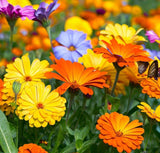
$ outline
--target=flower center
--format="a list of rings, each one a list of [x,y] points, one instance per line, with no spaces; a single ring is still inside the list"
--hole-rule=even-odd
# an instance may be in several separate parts
[[[116,134],[117,137],[121,137],[123,134],[121,131],[117,131]]]
[[[67,49],[70,51],[75,51],[77,49],[73,46],[71,46]]]
[[[37,106],[38,109],[43,109],[44,107],[42,103],[38,103]]]
[[[32,81],[31,77],[30,76],[26,76],[25,79],[25,81]]]

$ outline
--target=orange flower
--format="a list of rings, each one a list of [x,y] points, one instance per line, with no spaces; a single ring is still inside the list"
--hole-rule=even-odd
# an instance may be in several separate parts
[[[58,73],[49,72],[51,73],[46,73],[45,76],[50,79],[53,78],[63,81],[64,83],[56,89],[61,95],[66,92],[67,89],[70,88],[75,89],[79,89],[85,94],[93,95],[93,90],[87,86],[93,86],[101,88],[110,86],[105,83],[105,78],[106,72],[100,72],[99,70],[95,70],[93,67],[85,69],[85,67],[79,63],[77,62],[72,63],[71,61],[67,60],[65,60],[61,58],[60,60],[55,59],[56,64],[52,64],[50,67],[51,67]]]
[[[19,147],[19,149],[18,153],[49,153],[42,148],[42,147],[32,143],[29,144],[24,144],[23,146]]]
[[[150,118],[155,119],[159,122],[160,122],[160,105],[154,110],[146,103],[144,102],[139,103],[142,104],[137,106],[140,110],[141,108],[141,112],[145,112]]]
[[[160,98],[160,78],[157,79],[159,80],[155,80],[154,78],[145,78],[147,79],[143,79],[140,84],[141,85],[143,89],[142,88],[142,93],[145,93],[149,95],[149,97],[154,97],[158,99]]]
[[[144,129],[140,127],[139,126],[143,125],[137,120],[135,120],[129,123],[129,117],[118,113],[117,112],[113,112],[110,114],[106,113],[99,118],[97,122],[96,128],[100,131],[99,137],[101,140],[102,138],[104,143],[107,143],[112,146],[117,148],[118,152],[123,152],[123,150],[129,153],[133,150],[138,149],[140,149],[140,145],[144,139],[141,135],[144,133]]]
[[[134,66],[136,61],[148,61],[152,60],[148,57],[150,55],[145,51],[141,49],[143,48],[139,45],[129,44],[118,44],[118,42],[114,39],[112,39],[109,43],[103,40],[102,39],[102,43],[104,43],[104,47],[99,48],[95,48],[94,51],[96,53],[103,53],[103,57],[109,60],[107,61],[110,62],[117,62],[117,63],[120,67],[127,66]]]
[[[17,56],[18,56],[22,55],[23,51],[19,48],[16,47],[12,48],[12,53]]]

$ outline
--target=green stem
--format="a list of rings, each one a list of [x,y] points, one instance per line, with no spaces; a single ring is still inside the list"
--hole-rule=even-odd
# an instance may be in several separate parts
[[[117,70],[116,73],[115,80],[112,88],[111,95],[112,97],[114,95],[114,91],[116,86],[116,82],[117,83],[120,71]]]
[[[128,102],[126,114],[127,113],[129,112],[129,110],[131,102],[132,92],[133,94],[133,88],[131,87],[129,94]]]
[[[46,28],[50,41],[52,47],[52,43],[51,32],[50,26],[47,26]]]
[[[74,93],[71,93],[70,95],[70,99],[68,109],[66,116],[66,123],[67,125],[69,114],[71,109],[72,103],[74,99]]]
[[[146,152],[147,147],[148,143],[148,141],[150,138],[151,133],[153,125],[152,121],[150,124],[150,129],[147,140],[146,141],[144,148],[144,152]]]

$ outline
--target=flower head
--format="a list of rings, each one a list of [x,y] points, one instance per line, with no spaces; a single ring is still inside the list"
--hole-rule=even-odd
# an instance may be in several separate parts
[[[141,108],[141,112],[143,112],[147,114],[150,118],[155,119],[159,122],[160,122],[160,105],[154,110],[150,107],[151,106],[144,102],[139,103],[142,104],[137,106],[140,110]]]
[[[59,7],[59,3],[58,5],[57,2],[59,0],[54,0],[54,2],[49,5],[47,3],[43,2],[40,3],[39,7],[35,12],[35,18],[32,20],[35,20],[39,22],[44,26],[48,26],[48,19],[49,15]]]
[[[29,126],[32,127],[46,127],[49,122],[50,125],[54,125],[55,123],[55,121],[60,121],[63,116],[64,116],[66,107],[65,108],[66,99],[62,97],[60,97],[58,92],[54,91],[51,91],[51,86],[49,85],[45,87],[44,83],[40,82],[35,85],[31,86],[29,86],[23,90],[21,95],[18,101],[18,107],[16,111],[16,113],[20,119],[24,119],[27,121],[29,121]]]
[[[119,43],[124,44],[124,43],[128,44],[132,43],[133,44],[137,44],[137,43],[146,41],[144,37],[136,35],[142,30],[142,28],[137,31],[132,27],[127,27],[129,26],[125,24],[121,25],[116,23],[115,25],[109,24],[106,26],[105,30],[103,30],[100,32],[101,36],[100,35],[100,40],[105,40],[109,38],[115,38],[118,42]]]
[[[90,48],[91,48],[91,42],[88,40],[86,40],[87,35],[84,33],[79,31],[73,30],[68,30],[64,32],[61,32],[59,36],[56,39],[56,40],[60,45],[53,48],[53,50],[54,54],[57,59],[63,58],[63,59],[72,61],[73,62],[77,62],[79,57],[83,56],[82,55],[87,53],[87,49]]]
[[[160,80],[159,76],[157,80],[156,81],[154,77],[150,78],[147,78],[142,80],[140,84],[141,85],[143,89],[142,88],[142,93],[146,93],[147,94],[151,97],[154,97],[158,99],[160,98]]]
[[[14,6],[7,2],[7,0],[1,0],[0,3],[0,15],[1,13],[4,14],[6,16],[7,20],[18,20],[16,19],[20,18],[24,20],[26,17],[30,19],[30,20],[34,18],[34,10],[32,6],[28,6],[22,7],[18,5]]]
[[[129,153],[133,150],[138,149],[140,149],[140,145],[142,142],[144,138],[141,135],[144,133],[144,129],[140,127],[139,126],[143,125],[137,120],[135,120],[129,123],[129,117],[118,113],[117,112],[113,112],[110,114],[106,113],[99,118],[97,122],[96,128],[100,131],[99,137],[101,140],[102,138],[104,143],[107,143],[112,146],[117,148],[118,152],[122,152],[125,151],[128,153]]]
[[[29,144],[24,144],[23,146],[19,147],[19,149],[18,153],[48,153],[48,152],[44,150],[41,146],[39,146],[36,144],[31,143]]]
[[[46,77],[50,78],[54,78],[60,80],[64,82],[62,85],[57,88],[57,91],[61,94],[65,93],[68,88],[76,89],[80,89],[86,96],[86,94],[93,95],[93,90],[87,86],[93,86],[101,88],[105,87],[109,87],[105,82],[105,78],[104,76],[108,73],[104,72],[101,72],[97,70],[96,70],[92,67],[85,69],[85,67],[79,63],[76,62],[72,63],[71,61],[67,60],[67,61],[62,58],[59,60],[55,59],[56,64],[52,64],[51,67],[58,73],[54,73],[50,72],[46,73]]]
[[[20,83],[24,83],[21,85],[24,85],[28,83],[32,83],[42,81],[39,79],[45,79],[46,77],[44,76],[45,72],[50,71],[52,71],[52,68],[49,68],[49,62],[45,60],[41,61],[38,59],[34,59],[32,63],[30,63],[30,60],[28,54],[26,54],[22,56],[22,59],[18,58],[16,58],[14,62],[10,64],[7,65],[6,72],[4,80],[6,82],[10,82],[19,81]]]
[[[145,35],[148,36],[149,41],[152,43],[157,42],[155,41],[160,42],[160,37],[152,30],[148,30],[150,31],[147,31]]]
[[[113,39],[109,42],[103,41],[101,42],[104,43],[104,47],[99,48],[95,48],[94,51],[96,53],[103,53],[103,57],[109,60],[107,61],[110,62],[116,62],[120,67],[127,66],[133,66],[136,61],[148,61],[152,60],[148,57],[149,55],[146,51],[142,50],[142,46],[138,45],[130,44],[120,44],[115,40],[117,39]]]

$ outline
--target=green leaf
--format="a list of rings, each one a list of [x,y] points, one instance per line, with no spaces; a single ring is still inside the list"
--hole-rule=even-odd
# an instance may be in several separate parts
[[[66,145],[68,146],[64,148],[61,152],[62,153],[66,153],[73,152],[75,148],[75,142],[72,143],[68,145]]]
[[[112,97],[111,95],[107,94],[106,96],[107,100],[104,102],[106,103],[110,102],[112,105],[111,112],[115,112],[118,111],[120,104],[120,98],[116,97]]]
[[[82,140],[83,141],[85,137],[86,137],[89,132],[89,127],[87,126],[88,127],[84,127],[84,128],[80,130],[76,129],[75,132],[75,140]]]
[[[13,141],[11,133],[9,126],[9,124],[6,118],[6,117],[2,111],[0,109],[0,144],[2,148],[5,153],[16,153],[18,152],[16,147],[15,146],[14,142]]]

